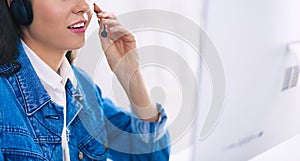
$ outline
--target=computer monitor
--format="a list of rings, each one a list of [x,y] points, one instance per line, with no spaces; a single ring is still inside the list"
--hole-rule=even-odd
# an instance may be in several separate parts
[[[195,143],[190,153],[192,161],[220,161],[218,160],[239,161],[248,160],[253,157],[282,142],[295,135],[299,134],[300,130],[299,122],[300,106],[299,95],[300,97],[300,88],[298,84],[299,62],[297,56],[300,52],[288,46],[291,44],[296,45],[300,38],[300,23],[299,18],[300,12],[299,8],[300,2],[296,0],[248,0],[244,1],[236,0],[204,0],[202,19],[202,25],[208,36],[213,43],[220,56],[224,68],[226,93],[222,112],[213,129],[205,136],[201,138],[201,131],[206,122],[200,117],[207,116],[201,112],[198,116],[197,126],[195,126],[193,139]],[[204,83],[211,79],[201,73],[205,73],[206,68],[201,68],[200,77],[205,80],[200,82],[200,86],[201,92],[211,91],[211,87]],[[199,98],[200,101],[208,100]]]

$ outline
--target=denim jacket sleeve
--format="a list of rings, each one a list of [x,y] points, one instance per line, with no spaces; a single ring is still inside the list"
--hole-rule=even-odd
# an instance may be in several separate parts
[[[3,155],[1,151],[0,152],[0,161],[4,161]]]
[[[145,122],[138,118],[134,113],[130,113],[122,109],[117,107],[113,104],[111,100],[102,97],[100,88],[96,86],[96,94],[99,101],[103,109],[104,114],[106,118],[105,121],[110,151],[110,158],[115,161],[133,161],[137,160],[150,161],[165,161],[169,160],[170,149],[169,148],[169,135],[167,131],[164,126],[166,121],[167,117],[162,107],[158,103],[157,107],[160,112],[160,118],[159,122]]]

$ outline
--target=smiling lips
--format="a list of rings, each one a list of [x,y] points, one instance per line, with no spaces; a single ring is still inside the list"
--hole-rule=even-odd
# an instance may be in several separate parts
[[[86,20],[82,20],[80,21],[79,21],[67,27],[67,28],[73,32],[78,34],[85,33],[86,28],[85,25],[87,21]]]

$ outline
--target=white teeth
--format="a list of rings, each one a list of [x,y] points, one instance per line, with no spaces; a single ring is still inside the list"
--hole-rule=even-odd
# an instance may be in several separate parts
[[[77,24],[76,24],[72,26],[68,27],[71,28],[80,28],[84,27],[85,24],[83,23],[79,23]]]

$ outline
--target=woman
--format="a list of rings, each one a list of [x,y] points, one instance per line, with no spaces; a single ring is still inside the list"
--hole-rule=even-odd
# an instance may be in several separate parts
[[[138,54],[136,48],[136,41],[133,35],[121,26],[113,13],[102,11],[95,3],[93,7],[99,22],[100,28],[100,41],[110,67],[117,77],[125,90],[130,101],[133,113],[130,114],[114,106],[110,100],[101,97],[101,91],[83,71],[70,64],[72,60],[72,51],[84,46],[85,31],[88,26],[92,16],[91,5],[85,0],[0,0],[0,25],[0,90],[0,160],[48,161],[102,160],[110,159],[123,161],[132,160],[168,160],[169,154],[169,141],[167,132],[163,128],[166,118],[164,111],[159,104],[152,103],[147,92],[138,63]]]

